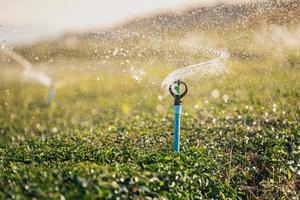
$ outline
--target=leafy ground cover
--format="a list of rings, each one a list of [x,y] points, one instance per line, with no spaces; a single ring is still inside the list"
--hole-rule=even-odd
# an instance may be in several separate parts
[[[232,199],[299,199],[300,183],[300,81],[299,18],[299,6],[297,1],[289,1],[283,6],[271,0],[276,5],[274,9],[258,9],[250,3],[243,6],[230,6],[222,5],[211,8],[213,15],[207,18],[207,23],[214,21],[217,26],[194,26],[207,15],[202,9],[196,9],[176,15],[160,15],[154,18],[148,18],[102,34],[68,35],[57,41],[42,42],[31,46],[15,48],[17,52],[34,63],[38,69],[46,72],[57,82],[56,97],[51,104],[47,103],[47,88],[39,84],[25,81],[16,63],[1,55],[0,64],[0,199]],[[217,57],[213,49],[227,49],[231,57],[225,62],[226,68],[221,76],[185,80],[189,86],[189,93],[183,101],[181,152],[177,154],[172,152],[172,109],[173,99],[165,94],[160,85],[164,77],[179,66],[205,61]],[[244,9],[256,13],[250,18],[244,18]],[[233,17],[232,23],[226,24],[223,16]],[[227,14],[232,9],[237,11],[237,18]],[[177,25],[174,20],[185,16],[185,20]],[[189,13],[195,13],[192,21]]]
[[[212,79],[201,86],[190,86],[195,89],[185,98],[182,131],[182,151],[178,154],[172,153],[172,98],[158,99],[163,92],[154,85],[143,87],[150,79],[138,84],[130,78],[122,79],[128,84],[124,86],[116,81],[112,85],[105,84],[108,78],[81,81],[66,89],[58,90],[58,97],[52,105],[47,104],[44,95],[47,91],[42,87],[13,83],[3,83],[1,89],[5,96],[1,100],[1,131],[2,137],[0,181],[1,198],[20,199],[26,198],[47,199],[81,199],[122,198],[193,199],[209,198],[220,199],[270,198],[297,199],[299,194],[300,126],[299,122],[300,112],[298,101],[300,85],[296,81],[299,75],[296,68],[283,73],[280,69],[274,69],[265,74],[252,76],[253,67],[243,67],[248,70],[240,73],[235,70],[220,79]],[[210,94],[217,88],[221,95],[217,98]],[[140,94],[149,95],[143,98]],[[201,94],[197,95],[198,89]]]

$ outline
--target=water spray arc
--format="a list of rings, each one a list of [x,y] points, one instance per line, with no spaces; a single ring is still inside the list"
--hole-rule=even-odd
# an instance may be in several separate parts
[[[50,103],[52,102],[54,98],[56,93],[55,92],[54,84],[52,79],[43,73],[39,71],[35,70],[31,63],[23,57],[10,49],[9,49],[5,47],[1,47],[1,51],[7,56],[14,60],[20,64],[24,70],[24,74],[26,78],[34,80],[39,82],[44,85],[48,87],[48,103]]]
[[[180,134],[181,122],[182,104],[182,98],[187,94],[188,90],[187,84],[179,80],[178,80],[169,86],[169,90],[170,94],[174,97],[174,103],[173,107],[174,111],[174,137],[173,148],[175,152],[180,152]],[[184,90],[181,94],[181,85],[185,86],[184,87]]]
[[[162,82],[162,86],[165,90],[167,93],[169,85],[178,80],[179,79],[187,79],[187,78],[195,80],[204,78],[210,76],[215,76],[219,75],[223,73],[225,68],[224,61],[226,61],[229,56],[229,54],[226,49],[225,51],[220,51],[220,55],[216,58],[208,61],[190,65],[185,67],[180,68],[170,73]]]

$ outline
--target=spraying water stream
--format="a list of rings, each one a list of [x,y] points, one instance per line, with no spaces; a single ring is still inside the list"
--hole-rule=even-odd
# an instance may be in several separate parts
[[[2,45],[1,48],[1,52],[2,52],[7,56],[19,63],[24,70],[24,75],[27,80],[32,80],[37,81],[42,84],[48,87],[48,103],[51,103],[53,100],[55,96],[54,83],[52,79],[48,76],[42,72],[35,69],[31,63],[23,57],[12,50],[7,48],[6,47]]]
[[[204,62],[187,66],[176,70],[170,73],[162,82],[162,86],[165,90],[167,92],[170,85],[175,81],[180,80],[178,79],[183,80],[187,78],[192,78],[197,79],[202,78],[206,76],[215,76],[221,74],[224,70],[225,67],[224,62],[229,56],[229,53],[226,51],[222,51],[217,58]]]
[[[1,51],[7,56],[19,63],[24,70],[24,76],[29,80],[34,80],[39,82],[44,85],[48,87],[51,87],[53,83],[52,79],[45,74],[40,71],[35,70],[31,63],[23,57],[15,52],[5,47],[1,47]]]

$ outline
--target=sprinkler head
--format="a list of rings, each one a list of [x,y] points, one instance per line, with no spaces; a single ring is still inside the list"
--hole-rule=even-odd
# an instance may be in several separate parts
[[[179,79],[180,80],[178,80],[174,82],[169,86],[169,90],[170,94],[174,97],[174,105],[181,105],[182,101],[181,99],[187,94],[188,90],[187,84]],[[185,88],[183,92],[181,93],[180,94],[181,89],[180,85],[184,85],[184,89]],[[173,91],[174,89],[175,91],[175,92]]]

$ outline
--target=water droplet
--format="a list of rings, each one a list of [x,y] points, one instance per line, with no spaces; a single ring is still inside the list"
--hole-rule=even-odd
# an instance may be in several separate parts
[[[220,96],[220,92],[218,90],[214,89],[211,93],[211,96],[214,98],[218,98]]]
[[[268,116],[268,112],[265,112],[265,116]]]
[[[55,127],[53,127],[52,130],[53,133],[57,133],[58,131],[59,130]]]
[[[159,95],[158,98],[158,99],[160,102],[163,98],[163,96]]]
[[[224,102],[227,103],[228,103],[229,98],[228,95],[224,95],[223,98]]]

